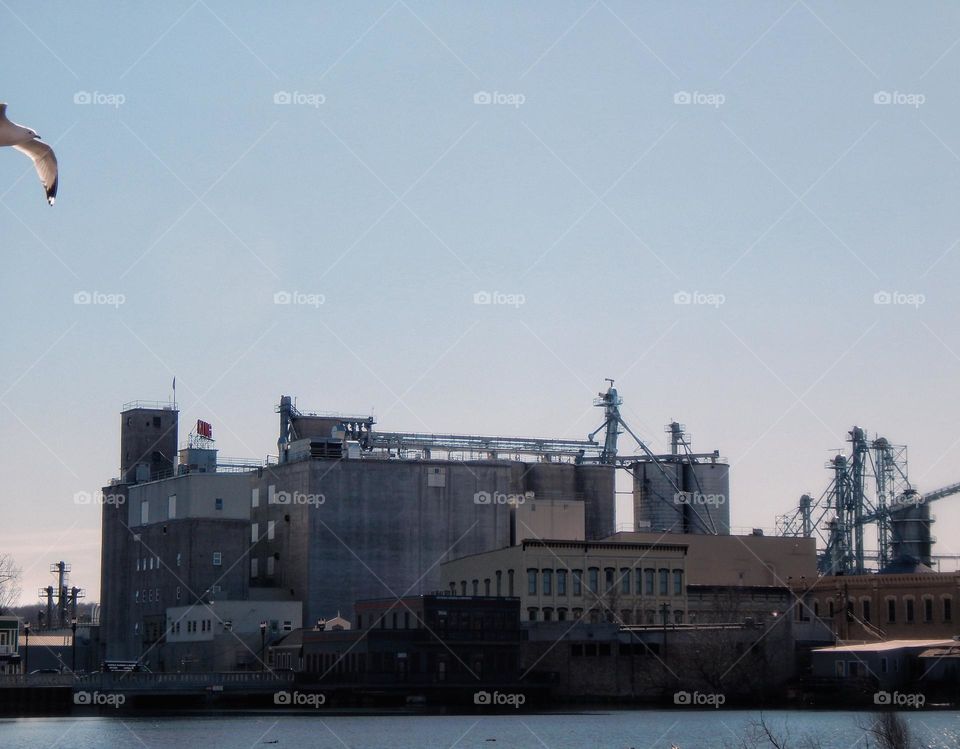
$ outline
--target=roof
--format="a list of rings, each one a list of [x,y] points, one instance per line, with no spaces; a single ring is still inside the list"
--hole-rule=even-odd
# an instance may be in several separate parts
[[[919,658],[934,658],[938,660],[945,658],[960,658],[960,643],[956,643],[950,646],[933,648],[926,650],[919,654]]]
[[[819,648],[815,648],[812,652],[817,653],[857,653],[886,652],[903,649],[914,648],[929,648],[950,646],[957,643],[951,639],[926,640],[920,639],[904,639],[902,640],[892,640],[868,643],[855,643],[844,645]]]

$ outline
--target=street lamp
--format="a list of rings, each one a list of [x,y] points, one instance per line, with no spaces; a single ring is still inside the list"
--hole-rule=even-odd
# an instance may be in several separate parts
[[[25,675],[29,674],[29,637],[31,625],[28,620],[24,623],[25,645],[23,661],[24,663],[24,673]]]
[[[265,670],[265,664],[264,660],[265,650],[265,640],[267,627],[268,625],[265,620],[261,621],[259,625],[261,637],[261,654],[260,658],[261,664],[261,671]]]
[[[76,634],[78,621],[75,617],[71,622],[72,638],[72,666],[71,670],[75,675],[76,669]]]

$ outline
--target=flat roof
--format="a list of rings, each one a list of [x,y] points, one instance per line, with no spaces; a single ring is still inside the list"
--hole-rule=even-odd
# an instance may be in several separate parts
[[[857,653],[884,652],[908,648],[926,648],[943,647],[958,644],[953,639],[938,639],[934,640],[922,639],[903,639],[866,643],[858,643],[820,648],[816,648],[811,652],[826,653]]]

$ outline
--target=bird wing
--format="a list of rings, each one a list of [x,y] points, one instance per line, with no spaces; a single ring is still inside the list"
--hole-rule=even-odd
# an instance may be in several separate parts
[[[58,185],[58,165],[53,149],[47,144],[35,139],[21,144],[17,144],[12,147],[26,154],[33,160],[36,171],[45,190],[48,202],[51,206],[54,204]]]

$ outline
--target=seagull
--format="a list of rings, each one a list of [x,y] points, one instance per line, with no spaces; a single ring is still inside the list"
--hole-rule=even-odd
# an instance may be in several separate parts
[[[58,167],[56,157],[51,147],[40,140],[40,136],[33,130],[14,123],[7,119],[6,114],[7,103],[0,103],[0,146],[11,146],[29,156],[34,163],[35,168],[46,193],[48,204],[54,206],[58,183]]]

